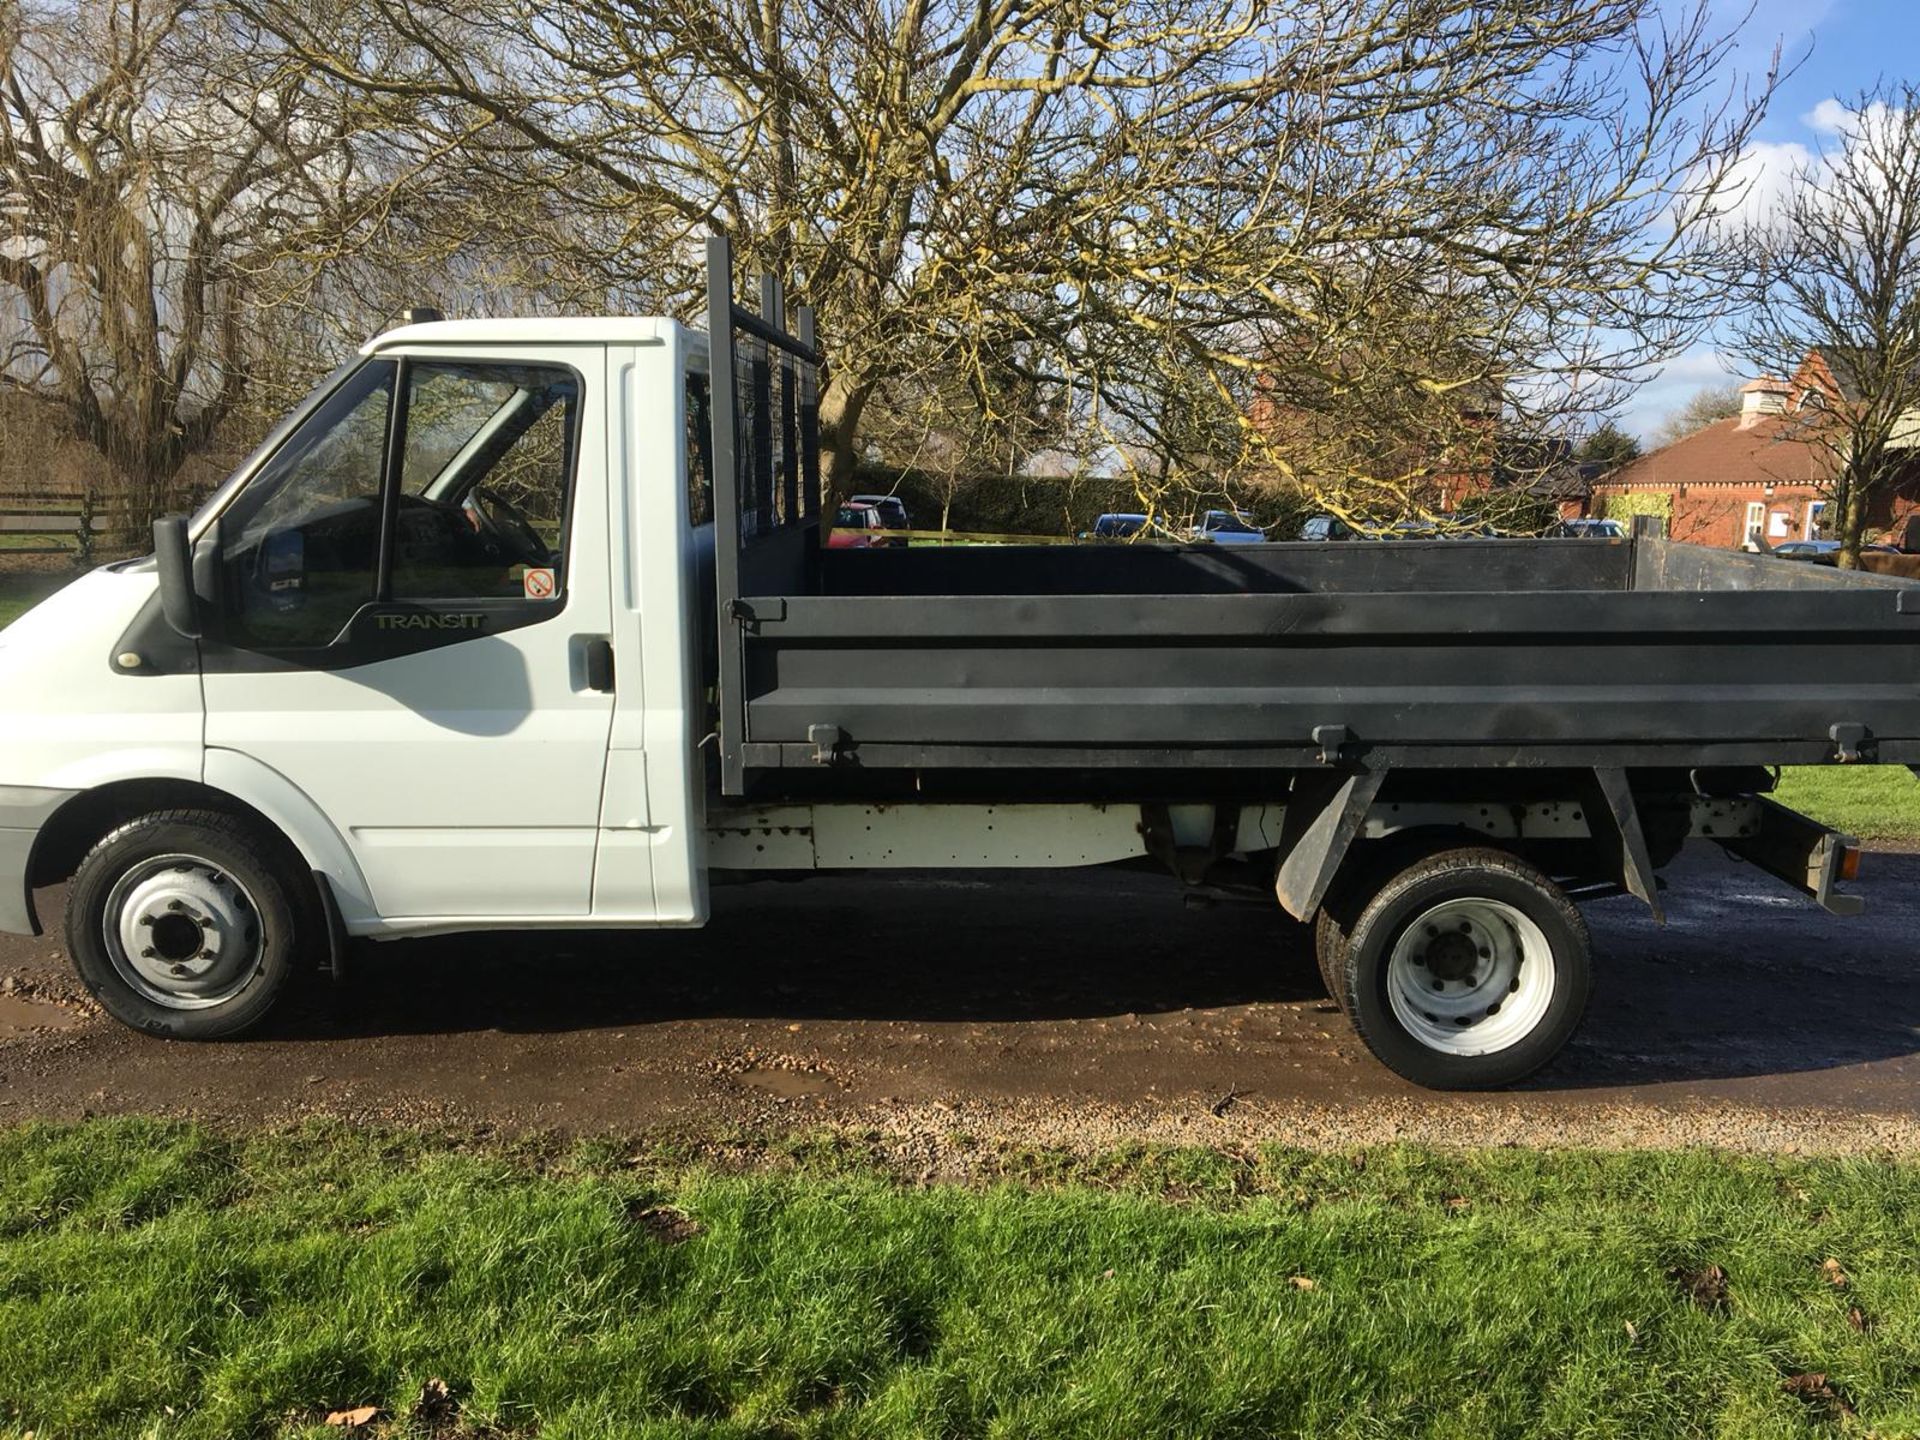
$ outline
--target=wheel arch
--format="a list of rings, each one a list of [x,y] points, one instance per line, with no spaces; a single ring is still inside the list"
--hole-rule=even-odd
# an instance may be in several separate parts
[[[33,889],[70,879],[90,849],[118,826],[141,815],[168,809],[214,809],[251,818],[281,839],[307,870],[325,875],[347,919],[372,912],[369,892],[359,865],[335,827],[305,795],[272,769],[232,752],[208,752],[206,780],[161,776],[116,779],[84,790],[54,812],[37,836],[28,864],[28,906],[31,914]]]

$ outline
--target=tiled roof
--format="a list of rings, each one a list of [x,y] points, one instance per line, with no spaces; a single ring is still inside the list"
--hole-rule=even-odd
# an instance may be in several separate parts
[[[1524,488],[1526,493],[1537,498],[1550,500],[1585,499],[1591,492],[1592,482],[1584,466],[1568,462],[1560,462],[1529,481]]]
[[[1785,435],[1790,422],[1786,417],[1762,416],[1743,429],[1741,416],[1714,422],[1672,444],[1637,458],[1597,482],[1597,488],[1650,487],[1669,489],[1678,486],[1716,483],[1761,484],[1813,484],[1825,479],[1822,457],[1812,444]]]

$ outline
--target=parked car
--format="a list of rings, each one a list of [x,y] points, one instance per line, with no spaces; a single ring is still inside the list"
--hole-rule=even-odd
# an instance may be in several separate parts
[[[1098,516],[1091,530],[1081,534],[1080,538],[1096,540],[1124,540],[1132,538],[1142,532],[1148,524],[1148,516],[1138,513],[1108,513]]]
[[[1772,546],[1769,553],[1777,557],[1828,566],[1837,566],[1842,542],[1830,539],[1812,539],[1786,542]],[[1861,546],[1863,553],[1902,553],[1895,546],[1876,543]]]
[[[1413,519],[1404,519],[1392,523],[1376,534],[1378,538],[1392,540],[1423,540],[1445,538],[1442,530],[1437,522]]]
[[[826,542],[826,549],[874,548],[892,543],[885,535],[887,527],[880,511],[871,504],[849,502],[837,508]]]
[[[1562,520],[1544,532],[1547,538],[1581,538],[1614,540],[1627,538],[1626,528],[1619,520],[1582,518]]]
[[[1363,538],[1360,532],[1343,519],[1332,515],[1319,515],[1308,518],[1302,526],[1298,537],[1301,541],[1324,542],[1346,541]]]
[[[864,494],[851,496],[848,503],[869,506],[878,512],[882,527],[889,530],[907,531],[912,529],[911,519],[903,500],[893,495]],[[876,543],[905,546],[907,542],[904,537],[893,537]]]
[[[1209,510],[1189,529],[1190,538],[1222,544],[1253,544],[1266,542],[1265,534],[1244,511]]]

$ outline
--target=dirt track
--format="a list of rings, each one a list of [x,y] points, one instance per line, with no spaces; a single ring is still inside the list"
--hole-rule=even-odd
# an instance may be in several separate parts
[[[1170,882],[1115,872],[894,882],[868,877],[718,891],[716,923],[694,934],[480,936],[363,948],[345,990],[318,985],[256,1038],[208,1047],[160,1043],[125,1032],[82,1003],[57,941],[0,938],[0,1122],[131,1110],[249,1121],[324,1112],[369,1121],[630,1132],[662,1125],[709,1135],[816,1124],[874,1132],[885,1144],[937,1146],[956,1134],[1101,1148],[1131,1139],[1329,1144],[1399,1138],[1492,1143],[1721,1144],[1764,1150],[1920,1149],[1919,855],[1870,855],[1860,885],[1868,915],[1841,922],[1708,848],[1675,867],[1665,931],[1626,899],[1590,908],[1601,981],[1584,1032],[1564,1058],[1524,1090],[1468,1100],[1411,1089],[1372,1061],[1322,994],[1304,933],[1264,907],[1184,908]]]

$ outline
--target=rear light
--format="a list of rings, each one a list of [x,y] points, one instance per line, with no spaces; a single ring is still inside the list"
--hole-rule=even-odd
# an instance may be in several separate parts
[[[1850,846],[1843,849],[1838,873],[1841,880],[1851,881],[1857,878],[1860,862],[1860,852],[1858,848]]]

